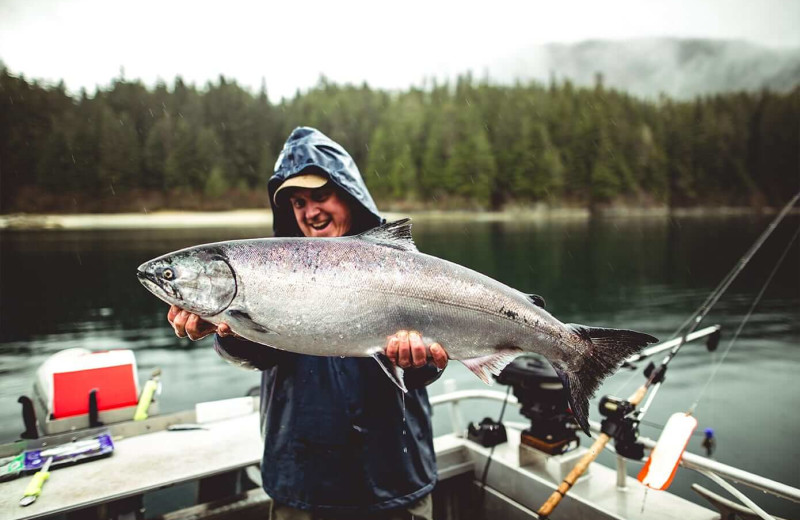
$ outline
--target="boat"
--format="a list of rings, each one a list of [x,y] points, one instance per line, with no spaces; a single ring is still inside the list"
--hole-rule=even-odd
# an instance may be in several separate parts
[[[0,518],[12,520],[43,518],[161,518],[166,520],[266,518],[272,501],[261,488],[259,467],[261,450],[257,396],[198,404],[194,410],[115,422],[45,434],[0,446],[0,457],[13,457],[33,447],[62,446],[106,434],[113,440],[113,454],[58,468],[43,486],[39,499],[22,508],[19,503],[32,477],[26,475],[0,483]],[[449,415],[453,430],[434,438],[439,478],[434,494],[434,517],[443,520],[504,519],[515,520],[543,518],[536,512],[590,449],[577,443],[577,426],[555,401],[567,401],[542,362],[534,356],[522,356],[497,377],[498,383],[508,385],[507,390],[457,390],[451,381],[445,393],[431,398],[432,405]],[[593,462],[549,517],[553,519],[652,519],[701,520],[765,517],[696,483],[695,490],[708,502],[702,506],[667,491],[649,491],[627,472],[628,459],[615,452],[616,468]],[[680,473],[694,472],[706,479],[732,481],[800,504],[800,490],[696,454],[683,453]],[[524,416],[532,418],[530,423],[484,420],[464,430],[464,416],[471,400],[488,400],[521,407]],[[686,341],[714,338],[719,332],[718,325],[694,332]],[[673,347],[675,340],[651,347],[641,355],[653,355]],[[653,439],[638,437],[634,441],[648,451],[657,445]],[[604,425],[591,421],[592,434],[598,435]]]

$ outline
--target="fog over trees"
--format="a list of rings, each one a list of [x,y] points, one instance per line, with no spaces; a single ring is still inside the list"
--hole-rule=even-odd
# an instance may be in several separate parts
[[[52,86],[29,81],[2,67],[0,81],[0,212],[76,212],[265,207],[266,183],[283,142],[294,126],[314,126],[342,144],[353,156],[378,203],[383,209],[498,209],[542,203],[557,206],[600,208],[610,204],[636,206],[778,206],[800,189],[800,85],[787,92],[728,93],[685,100],[639,98],[605,87],[599,75],[593,87],[578,87],[568,81],[534,82],[501,85],[466,74],[453,81],[393,92],[331,82],[322,77],[314,88],[277,103],[270,100],[266,86],[254,93],[223,77],[200,88],[178,79],[151,87],[119,77],[108,87],[70,97],[63,84]]]
[[[494,57],[479,70],[488,70],[494,82],[512,83],[516,80],[548,82],[553,76],[557,79],[569,78],[577,86],[594,86],[596,71],[602,71],[605,85],[639,97],[656,100],[663,94],[678,100],[690,100],[698,96],[745,91],[752,92],[765,88],[778,92],[788,92],[800,83],[800,48],[772,48],[741,40],[654,37],[625,40],[587,40],[575,43],[555,43],[529,46],[504,56]]]

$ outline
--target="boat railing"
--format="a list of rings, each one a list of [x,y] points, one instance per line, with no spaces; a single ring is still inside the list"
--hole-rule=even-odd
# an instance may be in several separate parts
[[[718,333],[721,329],[721,325],[714,325],[697,330],[683,338],[679,337],[666,341],[644,349],[640,352],[629,357],[624,361],[624,365],[631,365],[636,362],[662,352],[669,350],[673,348],[682,342],[687,343]]]
[[[781,498],[800,503],[800,490],[790,486],[726,464],[689,452],[684,452],[680,465],[706,476],[710,473],[731,481],[766,492]],[[464,430],[460,406],[461,401],[478,399],[491,400],[501,402],[505,401],[509,404],[517,404],[518,400],[512,395],[508,395],[504,392],[478,389],[472,390],[455,390],[455,380],[444,381],[445,393],[430,397],[431,405],[449,405],[452,433],[460,437],[464,437]],[[612,448],[608,447],[617,457],[618,480],[616,484],[620,487],[626,487],[626,459],[616,454]],[[649,438],[639,436],[639,440],[646,448],[651,449],[656,446],[656,441]],[[505,425],[523,430],[531,425],[521,422],[505,421]],[[590,429],[595,434],[600,434],[600,423],[590,420]]]

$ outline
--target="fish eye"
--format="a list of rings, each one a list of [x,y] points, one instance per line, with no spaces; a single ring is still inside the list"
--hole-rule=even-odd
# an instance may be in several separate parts
[[[174,271],[170,268],[167,268],[162,271],[162,277],[166,280],[171,280],[173,279],[175,275]]]

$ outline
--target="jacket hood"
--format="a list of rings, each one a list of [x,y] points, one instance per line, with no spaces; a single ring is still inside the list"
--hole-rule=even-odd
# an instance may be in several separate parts
[[[371,196],[355,163],[347,151],[337,143],[318,130],[308,127],[298,127],[289,136],[275,164],[274,173],[268,183],[268,194],[273,213],[273,230],[276,236],[302,236],[290,205],[285,204],[279,208],[274,205],[274,195],[279,186],[287,179],[303,173],[313,173],[326,176],[346,195],[352,211],[352,228],[348,234],[356,234],[381,224],[383,220]]]

